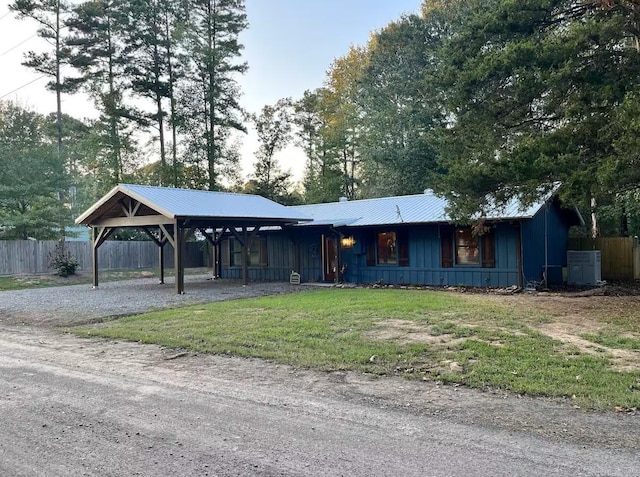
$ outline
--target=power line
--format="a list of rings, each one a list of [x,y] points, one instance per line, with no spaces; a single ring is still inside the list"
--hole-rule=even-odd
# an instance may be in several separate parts
[[[16,92],[25,87],[30,85],[35,82],[47,76],[45,73],[37,78],[29,82],[24,84],[13,90],[1,96],[0,95],[0,99],[2,99]]]
[[[37,36],[37,32],[29,37],[15,45],[9,49],[0,54],[0,57],[5,55],[30,40],[36,36]]]
[[[1,16],[0,19],[1,20],[2,20],[6,17],[12,13],[12,11],[8,11],[8,12]]]

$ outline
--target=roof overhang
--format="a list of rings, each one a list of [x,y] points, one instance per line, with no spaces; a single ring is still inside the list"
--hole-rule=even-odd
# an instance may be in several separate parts
[[[212,201],[221,200],[223,205],[220,209],[220,215],[184,215],[168,209],[157,203],[151,198],[144,195],[145,188],[140,186],[133,186],[129,187],[125,184],[120,184],[112,189],[104,196],[76,219],[75,223],[95,227],[123,228],[132,227],[148,227],[180,223],[180,226],[197,228],[202,227],[228,227],[283,226],[296,224],[302,221],[310,221],[311,219],[295,213],[282,206],[274,204],[277,213],[280,206],[283,211],[282,216],[260,215],[251,210],[245,210],[246,216],[236,207],[225,214],[225,199],[215,193],[204,198]],[[172,194],[180,194],[180,190],[174,189],[151,188],[150,190],[165,192],[170,190]],[[263,202],[267,200],[257,196],[250,196]],[[136,192],[135,188],[140,189],[142,193]],[[238,194],[243,200],[246,196]],[[180,211],[180,206],[175,208]]]
[[[119,185],[115,187],[88,209],[74,221],[78,224],[93,226],[124,227],[135,227],[174,223],[175,217],[172,213],[153,203],[133,191],[129,190],[123,185]],[[121,202],[127,198],[132,199],[155,213],[150,214],[136,215],[139,210],[126,210],[128,205]],[[116,215],[114,209],[118,209],[119,206],[123,215]]]

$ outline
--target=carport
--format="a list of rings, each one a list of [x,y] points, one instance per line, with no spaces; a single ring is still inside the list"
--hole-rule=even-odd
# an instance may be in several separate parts
[[[211,244],[219,258],[221,239],[226,235],[233,235],[241,245],[243,285],[248,283],[248,248],[251,238],[263,227],[279,226],[284,227],[311,219],[287,207],[260,196],[253,195],[123,184],[119,184],[76,219],[76,223],[88,226],[92,229],[92,252],[93,286],[98,287],[98,248],[119,228],[137,228],[143,230],[159,248],[160,283],[164,283],[164,247],[168,242],[174,250],[175,291],[179,294],[184,293],[184,246],[190,234],[198,232]]]

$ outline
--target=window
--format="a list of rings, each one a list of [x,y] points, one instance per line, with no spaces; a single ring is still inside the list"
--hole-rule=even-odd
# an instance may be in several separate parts
[[[366,266],[371,267],[377,265],[397,265],[401,267],[409,267],[409,237],[408,230],[401,230],[396,232],[392,231],[377,233],[369,233],[366,237]]]
[[[377,234],[377,264],[397,264],[397,240],[395,232],[385,232]]]
[[[268,265],[267,256],[266,237],[259,237],[255,236],[250,239],[248,250],[248,265],[251,267],[266,266]],[[239,241],[232,237],[228,239],[229,245],[229,267],[242,267],[242,247]]]
[[[450,268],[456,266],[465,266],[480,265],[484,268],[493,268],[496,266],[495,261],[495,246],[494,233],[493,229],[489,229],[481,235],[473,235],[471,228],[454,228],[447,225],[440,226],[441,256],[441,266],[444,268]]]
[[[479,264],[479,251],[478,238],[472,234],[471,228],[458,228],[455,232],[455,263],[459,265],[475,265]]]

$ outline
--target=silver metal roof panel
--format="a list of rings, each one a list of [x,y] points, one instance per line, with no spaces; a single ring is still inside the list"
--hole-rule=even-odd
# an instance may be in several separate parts
[[[257,195],[241,194],[219,192],[125,184],[119,184],[79,217],[76,219],[76,223],[84,223],[90,220],[91,215],[114,198],[118,194],[126,194],[158,212],[168,218],[220,218],[243,219],[271,219],[294,222],[311,220],[304,212],[284,206],[273,201]]]
[[[218,217],[241,218],[271,218],[301,220],[310,219],[304,213],[282,205],[261,196],[255,195],[183,189],[122,184],[122,189],[147,200],[160,207],[175,217]]]
[[[322,224],[357,226],[364,226],[446,222],[451,220],[446,212],[447,200],[432,194],[416,194],[418,195],[401,196],[371,199],[346,201],[290,207],[297,211],[313,218],[314,221],[299,225],[312,226]],[[523,210],[518,200],[513,199],[503,208],[493,210],[488,213],[486,218],[492,220],[500,220],[520,218],[531,218],[545,202],[534,204]]]

